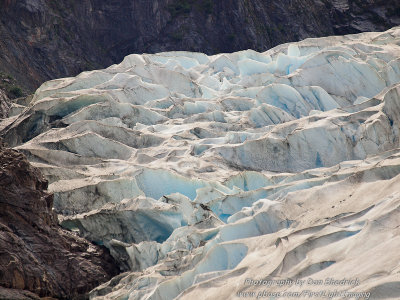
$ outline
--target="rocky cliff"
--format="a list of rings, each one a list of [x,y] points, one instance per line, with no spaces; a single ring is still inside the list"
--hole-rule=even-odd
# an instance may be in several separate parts
[[[4,118],[7,116],[10,106],[9,100],[6,94],[3,90],[0,89],[0,118]]]
[[[47,184],[38,169],[31,166],[22,153],[5,147],[0,143],[0,299],[37,299],[41,296],[54,297],[60,299],[84,299],[86,293],[99,284],[108,280],[118,271],[113,260],[105,250],[88,242],[72,233],[58,227],[56,215],[52,212],[53,200],[53,195],[46,192]]]
[[[400,24],[400,2],[396,0],[372,0],[368,1],[350,0],[274,0],[270,1],[254,0],[226,0],[222,1],[200,0],[157,0],[153,1],[135,0],[110,1],[90,0],[77,1],[47,0],[8,0],[0,2],[0,70],[15,77],[25,89],[32,91],[45,80],[73,75],[85,70],[104,67],[122,60],[124,56],[132,53],[155,52],[170,50],[183,50],[198,51],[207,53],[230,52],[248,48],[264,51],[278,44],[313,37],[369,31],[380,31]]]

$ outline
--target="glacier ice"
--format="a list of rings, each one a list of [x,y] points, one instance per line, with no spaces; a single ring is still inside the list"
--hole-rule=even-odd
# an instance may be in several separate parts
[[[400,240],[399,222],[400,196],[398,189],[400,182],[400,27],[385,32],[313,39],[278,46],[261,54],[251,50],[208,56],[200,53],[176,52],[127,56],[121,63],[102,70],[84,72],[75,77],[54,80],[44,83],[26,106],[15,105],[9,118],[0,122],[1,134],[10,145],[24,152],[32,163],[39,168],[50,182],[49,188],[54,194],[54,206],[62,225],[96,243],[107,247],[125,272],[90,292],[91,299],[234,299],[238,292],[253,291],[243,283],[246,279],[309,278],[317,279],[351,277],[360,279],[360,286],[337,288],[354,292],[369,291],[374,299],[400,299],[398,268]],[[296,287],[269,287],[270,292],[296,292]],[[313,291],[318,291],[318,286],[306,286]]]

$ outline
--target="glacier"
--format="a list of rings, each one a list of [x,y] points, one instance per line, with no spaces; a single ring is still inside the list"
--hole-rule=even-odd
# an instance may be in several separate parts
[[[281,45],[262,53],[250,50],[209,56],[200,53],[174,52],[129,55],[121,63],[102,70],[84,72],[75,77],[58,79],[47,82],[0,123],[1,134],[8,144],[23,152],[34,166],[38,167],[50,182],[49,189],[54,195],[54,207],[61,225],[97,244],[106,246],[124,272],[90,292],[90,299],[236,299],[242,293],[274,293],[320,292],[321,286],[307,283],[307,279],[317,280],[350,278],[360,280],[358,285],[324,286],[325,290],[368,294],[365,299],[400,299],[400,140],[400,26],[384,32],[321,38]],[[249,280],[305,280],[305,286],[288,285],[254,286],[245,282]],[[306,293],[296,298],[307,299]]]

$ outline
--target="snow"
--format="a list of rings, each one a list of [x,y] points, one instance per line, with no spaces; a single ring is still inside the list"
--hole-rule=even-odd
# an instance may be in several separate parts
[[[251,50],[211,56],[188,52],[168,52],[156,54],[129,55],[121,63],[102,70],[85,72],[77,76],[46,82],[38,89],[28,106],[15,106],[11,118],[3,121],[0,126],[6,141],[26,154],[29,160],[40,169],[50,182],[49,190],[54,193],[54,207],[63,226],[109,249],[124,273],[91,292],[90,299],[233,299],[237,292],[251,290],[243,284],[247,278],[300,278],[354,277],[360,280],[360,286],[337,288],[349,291],[370,291],[375,298],[398,299],[400,295],[398,287],[399,231],[400,138],[400,28],[395,28],[385,32],[305,40],[301,42],[282,45],[262,53]],[[297,292],[295,287],[275,287],[268,290]],[[316,286],[307,286],[309,290],[318,291]]]

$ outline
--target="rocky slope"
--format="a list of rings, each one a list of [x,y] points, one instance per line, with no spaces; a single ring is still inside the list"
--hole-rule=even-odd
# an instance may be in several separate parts
[[[54,206],[63,226],[109,249],[121,268],[128,271],[92,291],[91,298],[103,299],[233,299],[237,296],[267,298],[277,292],[284,299],[309,299],[310,295],[323,291],[332,298],[400,299],[399,259],[400,153],[400,27],[385,32],[313,39],[279,46],[263,53],[248,51],[210,56],[189,52],[167,52],[154,55],[129,55],[119,64],[106,69],[83,73],[76,77],[53,80],[42,85],[22,112],[0,122],[0,131],[9,144],[26,154],[29,159],[50,181],[49,190],[54,192]]]
[[[0,141],[0,299],[38,299],[45,296],[61,299],[84,299],[87,292],[117,274],[118,270],[115,263],[106,250],[96,246],[58,226],[57,217],[52,211],[53,201],[53,195],[46,192],[48,183],[42,176],[38,169],[31,166],[22,153],[5,147]]]
[[[131,53],[156,52],[170,50],[187,50],[208,53],[231,52],[243,49],[265,50],[282,43],[313,37],[369,31],[381,31],[400,24],[400,3],[396,0],[373,0],[367,1],[345,0],[275,0],[271,1],[253,0],[216,1],[206,0],[167,0],[145,1],[134,0],[112,1],[86,0],[80,1],[44,0],[9,0],[0,2],[0,70],[15,77],[25,89],[32,91],[43,81],[55,78],[74,75],[83,70],[104,67],[121,61],[123,57]]]
[[[0,89],[0,119],[5,118],[9,115],[8,114],[10,107],[10,101],[6,94],[3,90]]]

